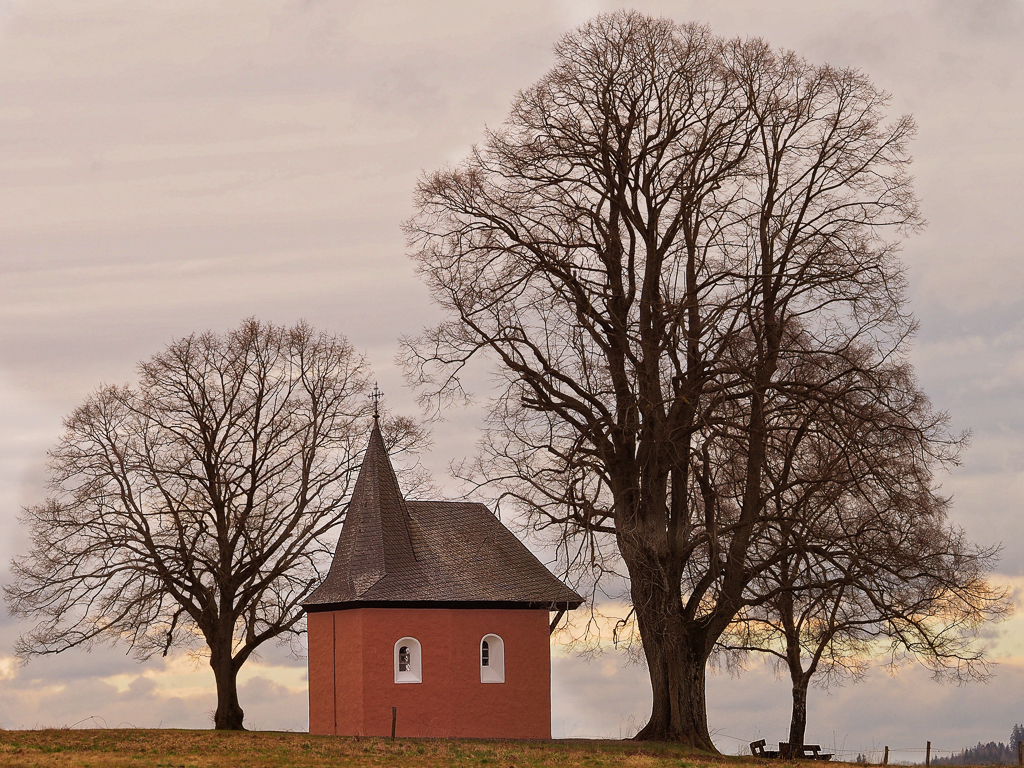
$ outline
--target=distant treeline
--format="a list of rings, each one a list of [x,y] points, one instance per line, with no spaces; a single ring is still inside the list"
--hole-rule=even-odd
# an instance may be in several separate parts
[[[935,766],[944,765],[953,765],[957,766],[970,765],[1008,765],[1017,763],[1017,752],[1015,744],[1011,747],[1001,742],[991,742],[984,744],[979,742],[975,747],[965,748],[961,753],[943,758],[933,758],[930,763]]]
[[[990,742],[986,744],[979,743],[974,747],[964,749],[961,753],[945,758],[933,758],[930,763],[935,766],[946,765],[953,765],[957,766],[966,765],[1016,765],[1018,760],[1016,743],[1009,745],[999,742]]]
[[[1018,741],[1024,742],[1024,725],[1016,724],[1012,728],[1009,744],[990,742],[986,744],[978,743],[974,748],[965,748],[960,754],[955,754],[948,758],[936,758],[930,761],[932,765],[1016,765],[1018,761]]]

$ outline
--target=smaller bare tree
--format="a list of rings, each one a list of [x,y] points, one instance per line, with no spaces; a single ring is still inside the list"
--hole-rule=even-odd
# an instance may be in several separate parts
[[[849,678],[861,680],[871,661],[883,655],[891,669],[912,658],[927,666],[937,680],[964,682],[988,678],[985,649],[975,641],[982,622],[999,619],[1011,609],[1005,590],[987,581],[999,548],[976,546],[946,520],[949,499],[934,490],[933,462],[914,455],[916,436],[890,421],[864,418],[875,410],[858,385],[860,377],[835,377],[827,387],[814,367],[807,365],[794,379],[820,396],[777,408],[772,425],[771,453],[765,474],[774,520],[774,561],[749,584],[748,604],[717,644],[732,665],[740,665],[749,653],[765,654],[789,674],[792,685],[792,710],[787,757],[801,755],[807,723],[808,690],[812,680],[823,689]],[[922,399],[905,364],[880,367],[896,383],[907,405]],[[943,424],[946,416],[937,413],[934,424]],[[956,461],[957,453],[946,453],[946,461]],[[965,435],[947,448],[964,445]]]
[[[808,694],[812,683],[824,690],[847,679],[862,680],[873,660],[883,656],[893,671],[904,661],[914,659],[929,668],[936,680],[958,682],[989,679],[989,667],[983,647],[974,642],[982,622],[999,619],[1008,609],[1004,593],[984,578],[992,552],[971,547],[957,531],[945,530],[931,552],[909,555],[892,554],[903,561],[897,569],[887,568],[879,574],[872,565],[858,573],[840,571],[812,558],[792,558],[780,564],[776,589],[769,601],[747,608],[720,641],[720,647],[730,655],[729,664],[740,666],[748,653],[762,654],[773,660],[778,671],[785,670],[791,682],[792,704],[788,742],[793,756],[800,756],[808,723]],[[897,573],[910,575],[905,581]],[[916,566],[922,571],[911,575]]]
[[[23,520],[30,528],[31,551],[12,563],[13,582],[4,588],[11,615],[39,620],[33,629],[19,639],[15,651],[23,658],[60,652],[104,639],[127,643],[140,660],[177,646],[208,648],[218,694],[215,728],[241,730],[244,721],[235,683],[241,667],[260,645],[274,638],[284,643],[305,630],[300,601],[322,579],[336,531],[343,520],[364,440],[369,409],[367,365],[344,338],[316,332],[303,322],[290,329],[248,320],[231,333],[187,336],[139,366],[140,386],[103,386],[65,420],[65,434],[50,455],[52,499],[27,510]],[[398,451],[417,446],[424,436],[416,424],[404,419],[383,420],[390,445]]]

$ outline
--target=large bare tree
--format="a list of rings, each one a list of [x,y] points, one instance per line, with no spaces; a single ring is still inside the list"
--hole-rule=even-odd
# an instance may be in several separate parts
[[[596,18],[557,43],[554,69],[515,98],[508,121],[459,165],[424,176],[407,230],[421,274],[448,318],[405,344],[405,363],[425,400],[442,407],[463,396],[461,372],[474,356],[489,359],[500,380],[479,470],[527,510],[537,526],[556,526],[597,564],[599,548],[609,542],[623,562],[653,689],[652,715],[638,739],[683,739],[712,750],[705,707],[705,666],[721,635],[751,598],[749,584],[778,559],[780,544],[768,478],[774,424],[808,403],[842,402],[859,412],[857,422],[906,433],[907,458],[924,477],[956,457],[957,447],[913,380],[904,358],[914,324],[905,307],[903,272],[896,255],[900,237],[922,225],[907,168],[914,123],[908,116],[885,123],[886,96],[857,71],[816,65],[758,40],[725,41],[702,28],[622,11]],[[800,371],[810,364],[821,371],[810,387]]]
[[[369,410],[367,365],[344,338],[320,333],[303,323],[287,329],[249,319],[231,333],[194,335],[178,340],[139,367],[139,386],[103,386],[66,419],[64,436],[50,455],[52,499],[25,512],[32,550],[12,563],[13,582],[4,588],[12,615],[39,621],[16,645],[19,656],[56,653],[105,639],[127,643],[141,660],[176,646],[207,646],[217,689],[216,729],[242,729],[244,720],[235,685],[239,670],[259,646],[272,639],[286,641],[305,629],[300,600],[322,580],[347,504],[365,437]],[[396,418],[385,422],[392,446],[402,451],[422,437],[413,422]]]

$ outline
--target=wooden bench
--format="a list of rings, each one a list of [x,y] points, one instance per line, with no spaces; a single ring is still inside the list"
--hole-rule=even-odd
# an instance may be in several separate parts
[[[779,757],[779,752],[767,750],[765,749],[766,741],[763,739],[758,741],[752,742],[750,744],[751,753],[756,757],[769,758],[775,758]]]
[[[819,745],[804,745],[803,750],[803,757],[815,760],[829,761],[832,757],[832,753],[822,753]]]
[[[820,745],[804,744],[800,754],[796,755],[788,742],[780,742],[778,751],[766,750],[766,741],[763,739],[749,744],[753,756],[764,758],[776,758],[791,759],[798,758],[827,761],[831,759],[832,754],[821,752]]]
[[[832,754],[828,753],[822,753],[820,745],[810,744],[804,744],[800,753],[796,755],[796,750],[791,747],[789,743],[785,742],[779,742],[779,756],[786,759],[807,759],[827,761],[831,759]]]

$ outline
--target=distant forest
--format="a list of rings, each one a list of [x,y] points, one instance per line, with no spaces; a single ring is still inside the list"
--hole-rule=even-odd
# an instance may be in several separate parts
[[[930,761],[933,766],[990,765],[1016,765],[1018,761],[1017,741],[1024,741],[1024,725],[1015,724],[1012,731],[1009,744],[990,742],[986,744],[979,743],[974,747],[964,749],[961,753],[953,755],[947,758],[935,758]]]

